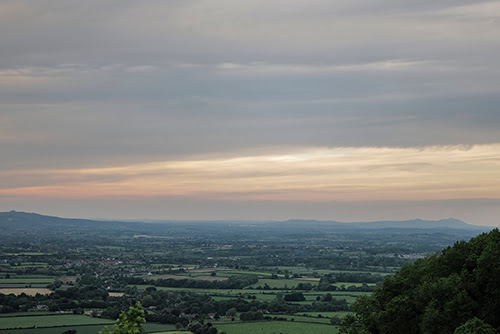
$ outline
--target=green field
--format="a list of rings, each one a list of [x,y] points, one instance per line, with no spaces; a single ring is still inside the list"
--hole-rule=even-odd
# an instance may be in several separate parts
[[[40,328],[32,328],[9,330],[0,330],[0,334],[59,334],[67,330],[73,329],[77,330],[77,334],[97,334],[105,325],[82,325],[80,326],[66,326],[62,327]]]
[[[45,328],[30,328],[10,330],[0,330],[0,334],[58,334],[70,329],[76,329],[78,334],[97,334],[106,325],[65,325],[65,326]],[[152,333],[159,334],[163,333],[172,334],[188,334],[191,332],[183,331],[174,331],[176,326],[170,325],[159,324],[153,323],[147,323],[142,326],[145,330],[145,333]],[[108,324],[108,328],[112,329],[112,324]]]
[[[274,294],[270,294],[250,293],[246,293],[242,296],[244,300],[251,301],[245,297],[249,294],[250,294],[256,297],[256,300],[261,301],[271,301],[276,299],[276,295]],[[228,296],[210,296],[215,300],[219,301],[221,300],[236,299],[239,297],[236,295],[232,295]]]
[[[157,290],[185,291],[203,294],[213,295],[232,296],[236,295],[240,293],[244,294],[253,293],[259,293],[261,290],[255,290],[235,289],[229,290],[231,289],[208,289],[186,288],[164,287],[156,287]],[[152,285],[127,285],[131,287],[135,286],[138,289],[145,289],[148,287],[155,287]]]
[[[258,271],[249,271],[229,270],[224,270],[222,271],[217,271],[217,274],[222,276],[243,275],[256,275],[260,277],[268,277],[272,276],[272,272]],[[284,276],[285,275],[279,274],[278,277],[283,278]]]
[[[18,288],[25,288],[28,286],[27,285],[32,288],[47,288],[45,287],[49,284],[47,283],[27,283],[29,284],[23,283],[0,283],[0,292],[1,294],[1,289]]]
[[[39,310],[35,311],[22,312],[8,313],[0,313],[0,317],[18,317],[33,316],[52,315],[61,315],[60,313],[49,311],[42,311],[44,310],[38,311]]]
[[[291,288],[296,286],[300,283],[304,283],[302,284],[308,283],[314,286],[318,284],[318,283],[319,282],[310,280],[290,279],[258,279],[260,280],[256,283],[247,287],[256,289],[259,286],[264,287],[265,283],[266,284],[270,286],[270,288],[284,289]]]
[[[17,278],[0,278],[0,284],[19,283],[24,283],[28,284],[33,283],[45,283],[49,284],[54,282],[54,278],[21,278],[15,277]]]
[[[264,334],[275,334],[279,333],[290,334],[302,334],[306,333],[323,334],[338,334],[338,327],[327,324],[306,323],[286,321],[264,321],[260,322],[256,322],[219,324],[213,324],[218,330],[220,332],[224,331],[228,334],[253,334],[257,333]]]
[[[171,324],[150,323],[149,323],[147,323],[143,325],[144,330],[148,333],[155,332],[175,331],[175,325]],[[190,333],[188,332],[183,332],[186,333]]]
[[[302,267],[280,266],[276,269],[283,270],[288,270],[291,274],[295,273],[303,275],[309,275],[315,273],[319,274],[319,275],[343,273],[353,273],[374,274],[378,274],[383,276],[388,275],[393,275],[395,272],[389,272],[390,268],[386,268],[389,270],[386,272],[382,272],[378,270],[378,267],[373,267],[373,271],[367,270],[346,270],[324,269],[317,269]],[[400,268],[395,268],[398,270]],[[274,269],[276,268],[271,268]]]
[[[12,269],[16,269],[31,268],[44,268],[49,266],[49,264],[44,262],[24,262],[20,264],[22,265],[11,266]]]
[[[306,312],[298,314],[301,315],[307,315],[312,317],[316,317],[319,315],[321,315],[323,317],[330,318],[334,316],[341,318],[343,317],[350,312]]]
[[[293,321],[297,322],[314,323],[326,324],[330,324],[330,318],[324,317],[319,318],[317,317],[311,317],[296,315],[287,315],[275,314],[271,314],[268,316],[275,317],[284,318],[288,320],[294,319]]]
[[[216,300],[237,299],[240,293],[245,300],[251,301],[245,297],[248,295],[254,295],[258,301],[270,301],[276,299],[276,295],[279,293],[287,293],[284,291],[276,290],[268,291],[249,289],[236,289],[232,290],[216,289],[177,288],[164,287],[155,287],[159,290],[184,291],[188,291],[203,294],[207,294]],[[306,301],[298,303],[308,304],[316,300],[316,296],[323,296],[329,293],[336,299],[345,299],[351,305],[359,295],[370,295],[370,292],[346,291],[311,291],[309,292],[305,292]],[[145,289],[148,287],[152,287],[152,285],[130,285],[138,287],[136,289]],[[271,281],[280,281],[280,280],[268,280]],[[288,280],[281,280],[286,281]]]
[[[34,252],[22,252],[20,253],[4,253],[4,255],[9,256],[30,256],[47,255],[51,255],[52,253]]]
[[[89,316],[68,314],[69,315],[51,315],[37,316],[15,317],[1,317],[0,329],[17,328],[29,328],[34,326],[39,327],[51,327],[69,325],[74,325],[107,324],[111,324],[114,322],[109,319],[94,318]]]
[[[8,330],[10,334],[12,328],[22,328],[25,330],[15,330],[15,333],[20,333],[25,334],[30,333],[53,333],[73,328],[78,330],[78,334],[96,333],[105,326],[112,327],[115,320],[99,318],[94,318],[89,316],[68,314],[46,315],[39,315],[43,312],[25,312],[22,314],[15,314],[15,316],[2,316],[0,323],[0,333]],[[143,326],[146,332],[158,332],[175,330],[175,326],[169,324],[147,323]],[[56,332],[55,328],[58,328]]]

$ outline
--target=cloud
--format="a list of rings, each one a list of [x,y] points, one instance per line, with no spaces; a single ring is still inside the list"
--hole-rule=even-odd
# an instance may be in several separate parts
[[[96,190],[102,194],[145,194],[231,199],[238,195],[241,200],[308,198],[321,201],[329,197],[360,198],[379,189],[381,197],[445,197],[444,193],[428,190],[442,182],[446,193],[453,188],[457,194],[495,194],[497,185],[488,186],[481,177],[461,174],[452,163],[443,164],[463,183],[449,179],[434,160],[459,158],[459,144],[472,145],[467,154],[476,154],[479,146],[499,143],[500,49],[497,1],[400,1],[392,0],[316,1],[292,0],[239,2],[228,0],[111,1],[9,0],[0,2],[0,134],[1,148],[0,175],[10,183],[2,189],[22,201],[23,196],[48,194],[56,198],[66,190],[74,197],[84,197]],[[334,147],[353,149],[348,155],[360,175],[333,163]],[[322,159],[310,154],[323,146],[328,164],[342,179],[320,168]],[[385,191],[367,175],[402,177],[400,183],[387,182]],[[489,162],[483,160],[476,166],[468,159],[464,166],[472,172],[476,167],[489,176]],[[421,176],[427,181],[411,187],[403,172]],[[307,161],[294,161],[292,166],[303,166],[307,176],[287,165],[287,159],[298,159],[308,154]],[[443,177],[437,180],[418,174],[427,171]],[[229,189],[231,182],[242,185],[243,189]],[[319,185],[322,178],[325,184],[306,190],[307,184]],[[195,165],[192,156],[205,156]],[[432,155],[430,147],[438,147],[439,154]],[[249,171],[246,165],[262,167]],[[372,160],[383,156],[385,163]],[[226,171],[228,179],[216,171]],[[419,147],[425,147],[424,153],[417,153]],[[382,147],[391,148],[387,156]],[[161,167],[151,162],[166,162]]]
[[[300,148],[281,152],[272,152],[262,155],[244,155],[195,157],[179,160],[173,160],[115,167],[103,167],[80,169],[34,170],[13,170],[0,173],[8,181],[0,193],[4,195],[35,197],[66,197],[85,198],[98,196],[108,198],[127,196],[151,197],[181,195],[232,201],[236,200],[339,201],[452,199],[470,197],[481,197],[500,198],[500,183],[493,180],[500,180],[500,144],[469,146],[442,146],[415,148],[377,147]]]
[[[482,20],[487,19],[490,24],[499,23],[500,15],[498,14],[500,11],[500,1],[487,1],[485,2],[478,2],[451,7],[442,10],[438,12],[438,15],[443,15],[451,17],[460,19],[473,20]]]
[[[134,66],[127,68],[127,71],[133,73],[143,73],[152,72],[156,70],[155,66],[147,65],[141,65],[137,66]]]
[[[387,61],[374,62],[361,64],[318,65],[310,64],[273,64],[261,62],[246,63],[248,64],[228,62],[211,65],[193,64],[181,64],[180,68],[203,68],[210,69],[222,74],[226,74],[248,76],[285,76],[308,75],[331,75],[336,73],[353,72],[402,71],[415,70],[421,69],[429,62],[421,61],[389,60]]]

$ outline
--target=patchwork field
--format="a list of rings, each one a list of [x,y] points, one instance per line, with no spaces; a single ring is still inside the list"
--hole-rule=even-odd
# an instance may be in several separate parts
[[[322,223],[312,232],[300,222],[274,225],[261,229],[264,225],[249,229],[244,225],[183,223],[169,222],[164,226],[153,224],[144,225],[138,232],[128,223],[103,231],[100,223],[95,229],[77,225],[56,237],[42,238],[43,233],[36,233],[33,238],[25,236],[26,229],[16,237],[0,236],[0,308],[8,315],[0,315],[0,333],[29,334],[59,334],[70,329],[77,329],[79,334],[98,333],[106,323],[111,325],[121,312],[136,302],[141,302],[147,322],[145,328],[148,333],[173,333],[175,326],[158,324],[164,322],[181,326],[195,326],[198,321],[211,322],[222,332],[229,334],[262,333],[336,333],[339,329],[331,324],[331,317],[344,317],[358,296],[371,294],[375,284],[381,284],[384,276],[411,262],[409,255],[424,251],[439,244],[454,242],[456,238],[423,234],[415,235],[397,234],[393,235],[352,232],[325,231],[326,225]],[[66,313],[37,312],[38,307]],[[75,315],[83,312],[104,318]]]

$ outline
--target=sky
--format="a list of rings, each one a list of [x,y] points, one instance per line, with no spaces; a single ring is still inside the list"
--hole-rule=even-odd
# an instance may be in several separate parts
[[[252,220],[310,219],[356,221],[459,218],[471,224],[500,226],[500,1],[429,0],[314,0],[237,1],[231,0],[108,0],[0,0],[0,211],[17,210],[68,217],[119,219]]]

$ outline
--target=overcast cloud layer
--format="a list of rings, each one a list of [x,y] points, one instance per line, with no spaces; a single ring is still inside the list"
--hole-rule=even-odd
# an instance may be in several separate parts
[[[481,179],[499,180],[497,161],[500,157],[500,1],[367,1],[292,0],[264,1],[203,0],[135,1],[2,0],[0,8],[0,210],[15,209],[73,216],[118,218],[253,219],[311,218],[352,220],[369,219],[371,211],[378,219],[439,218],[443,215],[460,217],[457,208],[469,207],[469,222],[494,224],[491,201],[500,199],[498,182],[474,184],[473,174],[481,173]],[[344,207],[329,204],[343,190],[324,169],[320,174],[335,190],[306,203],[305,198],[323,186],[320,179],[310,183],[310,190],[290,186],[285,197],[278,178],[297,176],[280,169],[280,174],[268,179],[271,195],[258,197],[262,190],[245,177],[246,189],[235,184],[234,192],[251,194],[245,197],[233,197],[229,187],[221,197],[193,182],[181,197],[168,191],[154,192],[147,184],[182,187],[183,179],[156,168],[152,179],[128,179],[126,195],[94,200],[90,194],[104,186],[81,181],[82,170],[121,168],[182,161],[220,161],[221,157],[232,159],[293,155],[320,149],[331,153],[348,148],[372,154],[379,148],[391,150],[382,166],[413,151],[414,161],[425,161],[433,172],[452,161],[455,154],[419,157],[419,152],[429,152],[429,147],[440,152],[474,152],[481,151],[490,159],[464,163],[465,169],[449,175],[471,181],[461,184],[460,196],[450,190],[455,181],[439,186],[450,191],[437,197],[409,189],[410,196],[387,196],[369,192],[358,197],[348,196]],[[371,181],[366,173],[351,182],[356,192],[366,184],[379,184],[383,177],[375,172]],[[69,198],[60,192],[71,184],[80,184],[88,195]],[[253,176],[262,161],[251,160],[243,170]],[[105,179],[106,186],[123,190],[123,181]],[[296,163],[292,169],[309,168],[316,160]],[[428,181],[427,175],[414,174],[416,183]],[[333,169],[336,175],[352,175],[351,170]],[[363,156],[352,154],[352,165],[359,165]],[[430,199],[444,201],[439,211],[437,202],[424,209]],[[64,181],[54,182],[54,171],[61,171]],[[221,171],[214,179],[228,182]],[[306,179],[292,179],[291,185],[301,184]],[[420,208],[403,212],[395,207]],[[396,197],[407,202],[394,205]],[[463,201],[451,206],[446,200]]]

